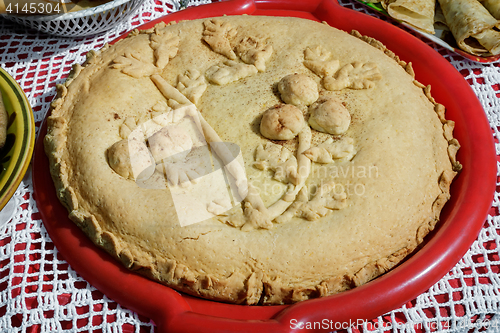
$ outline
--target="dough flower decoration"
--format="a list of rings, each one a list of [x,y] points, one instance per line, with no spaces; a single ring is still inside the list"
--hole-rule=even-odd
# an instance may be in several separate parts
[[[183,161],[190,152],[193,147],[193,142],[189,133],[183,128],[178,125],[167,125],[149,137],[148,140],[149,148],[155,161],[158,162],[167,159],[172,162]]]
[[[273,226],[272,221],[282,214],[294,201],[299,191],[303,188],[310,173],[311,167],[311,161],[306,157],[302,153],[310,147],[311,139],[311,129],[307,126],[303,126],[302,130],[298,133],[299,143],[297,150],[297,170],[296,177],[293,184],[289,184],[287,189],[283,196],[277,201],[268,207],[265,206],[259,193],[250,183],[248,196],[245,199],[244,210],[245,222],[240,230],[247,231],[258,228],[263,228],[268,229]]]
[[[140,55],[131,52],[127,52],[123,55],[116,57],[111,64],[111,68],[120,69],[122,73],[129,75],[135,78],[149,77],[154,74],[158,74],[168,65],[169,61],[177,55],[178,47],[180,40],[179,36],[170,33],[166,33],[161,29],[155,28],[155,33],[151,35],[149,45],[153,51],[154,63],[143,59]]]
[[[127,139],[128,137],[137,126],[137,123],[134,117],[127,117],[121,125],[119,129],[119,134],[122,139]]]

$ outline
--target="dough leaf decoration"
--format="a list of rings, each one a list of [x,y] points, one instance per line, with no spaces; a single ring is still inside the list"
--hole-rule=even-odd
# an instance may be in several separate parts
[[[205,74],[208,80],[213,83],[220,85],[224,85],[229,83],[234,82],[257,73],[258,71],[256,67],[252,65],[245,64],[230,60],[229,60],[220,65],[215,65],[211,67],[207,70]]]
[[[169,61],[171,59],[177,55],[180,38],[172,33],[160,33],[158,34],[152,34],[150,38],[150,46],[154,51],[154,55],[156,62],[156,66],[161,69],[165,68]]]
[[[192,102],[192,103],[197,104],[207,87],[206,81],[203,75],[198,71],[194,69],[193,70],[189,70],[183,75],[179,75],[177,84],[176,88]]]
[[[335,59],[331,59],[331,53],[323,50],[322,46],[318,46],[312,49],[307,47],[304,53],[304,65],[313,72],[320,77],[324,77],[331,76],[336,73],[340,66],[339,60]]]
[[[334,210],[339,210],[345,207],[347,204],[346,200],[347,196],[342,186],[337,187],[333,181],[331,181],[316,188],[316,192],[311,200],[308,199],[309,195],[307,187],[303,187],[297,196],[297,198],[289,208],[280,216],[276,218],[276,222],[281,223],[288,221],[294,217],[299,217],[311,221],[316,220],[330,213]]]
[[[291,183],[296,185],[298,181],[297,168],[297,159],[290,150],[282,146],[269,142],[264,147],[261,143],[256,149],[254,167],[260,170],[270,170],[275,172],[273,178],[278,181],[285,183]]]
[[[127,139],[132,132],[137,126],[137,123],[134,117],[127,117],[124,121],[120,127],[119,132],[119,134],[122,139]]]
[[[236,205],[238,206],[234,206],[230,209],[220,214],[215,214],[217,215],[217,219],[222,223],[226,224],[235,228],[241,228],[245,223],[246,222],[242,205]]]
[[[215,52],[225,56],[226,57],[231,60],[235,60],[237,58],[230,43],[230,39],[235,37],[237,32],[231,26],[228,22],[223,22],[217,19],[211,19],[204,22],[203,40],[208,43],[212,50]]]
[[[235,227],[241,227],[241,231],[249,231],[255,229],[270,229],[273,225],[272,221],[283,213],[292,203],[300,190],[305,184],[306,180],[309,175],[311,161],[307,158],[301,155],[297,160],[297,170],[304,170],[304,175],[295,171],[296,179],[296,185],[288,184],[289,189],[282,198],[269,207],[265,206],[258,190],[249,181],[247,185],[248,191],[246,196],[240,196],[245,199],[242,204],[243,216],[241,217],[237,214],[230,214],[223,218],[222,222]],[[298,152],[301,153],[310,147],[311,135],[310,127],[306,126],[299,134],[299,145]],[[266,152],[264,147],[257,149],[256,155],[262,158],[259,165],[264,168],[269,168],[272,161],[272,156],[277,154],[275,153]],[[285,151],[279,151],[281,161],[285,162],[280,168],[284,172],[280,175],[278,170],[278,177],[290,176],[286,174],[286,167],[289,162],[291,166],[295,158],[291,152],[289,154]],[[274,146],[271,151],[277,150]],[[275,177],[277,176],[275,171]]]
[[[240,59],[247,64],[250,64],[255,66],[259,72],[264,72],[266,68],[265,63],[271,58],[273,51],[272,45],[266,43],[261,39],[256,38],[252,37],[244,37],[241,41],[236,47],[236,52]]]
[[[379,71],[376,64],[368,62],[369,63],[354,62],[354,63],[345,65],[333,76],[324,77],[323,82],[324,87],[328,90],[334,91],[337,90],[341,90],[345,88],[358,89],[368,89],[374,87],[376,81],[380,80],[382,76]]]
[[[177,158],[178,154],[170,156],[160,161],[156,166],[157,171],[163,172],[168,181],[174,186],[179,185],[183,187],[189,186],[190,184],[195,183],[203,176],[207,174],[207,170],[206,160],[199,157],[199,154],[193,154],[189,153],[185,158]],[[193,151],[202,149],[207,147],[194,147]]]
[[[248,187],[248,194],[243,204],[243,208],[245,219],[245,223],[241,228],[242,231],[248,231],[261,228],[264,229],[271,229],[273,225],[272,223],[272,219],[259,194],[257,190],[249,182]]]
[[[127,117],[119,127],[119,134],[122,139],[127,139],[136,129],[140,130],[145,139],[159,131],[164,127],[167,126],[173,122],[174,116],[176,114],[175,109],[172,113],[172,109],[167,105],[165,101],[160,101],[152,107],[150,111],[136,117]]]
[[[178,108],[192,104],[190,100],[185,96],[181,92],[166,81],[162,76],[158,75],[151,75],[151,79],[158,89],[167,100],[168,102],[168,106],[174,109],[178,109]]]
[[[229,200],[219,199],[215,199],[209,203],[207,207],[207,211],[217,216],[218,215],[222,215],[224,214],[232,208],[232,204]]]
[[[166,126],[172,122],[173,115],[172,108],[169,107],[166,101],[162,100],[160,100],[151,108],[152,114],[152,121],[163,127]]]
[[[334,141],[331,137],[322,143],[305,151],[303,155],[310,159],[313,162],[325,164],[329,163],[333,163],[335,159],[351,160],[356,154],[354,147],[354,140],[351,138],[345,138],[338,141]]]
[[[126,74],[135,78],[139,78],[146,77],[159,73],[160,69],[150,63],[143,62],[138,56],[130,52],[126,52],[124,56],[119,56],[113,60],[112,68],[116,69],[120,69],[122,73]]]

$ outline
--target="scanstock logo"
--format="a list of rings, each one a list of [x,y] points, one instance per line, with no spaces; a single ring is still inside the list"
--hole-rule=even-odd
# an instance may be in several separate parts
[[[194,224],[224,213],[242,201],[248,193],[248,184],[240,147],[236,144],[222,141],[214,130],[203,118],[194,105],[188,105],[163,114],[141,124],[128,136],[128,146],[130,161],[134,178],[139,187],[150,189],[169,189],[178,219],[181,226]]]

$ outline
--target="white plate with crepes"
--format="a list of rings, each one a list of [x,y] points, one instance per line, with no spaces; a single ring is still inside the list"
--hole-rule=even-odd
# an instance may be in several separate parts
[[[384,8],[380,3],[372,3],[360,0],[355,0],[358,2],[398,23],[402,26],[411,30],[417,34],[430,41],[435,43],[440,46],[465,58],[475,62],[484,63],[492,63],[500,60],[500,54],[494,55],[488,55],[480,56],[469,53],[459,48],[451,32],[444,26],[437,23],[434,24],[434,34],[425,31],[403,21],[392,17]]]

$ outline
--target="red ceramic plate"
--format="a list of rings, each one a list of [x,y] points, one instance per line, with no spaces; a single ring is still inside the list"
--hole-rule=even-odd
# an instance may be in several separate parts
[[[461,258],[475,239],[484,222],[491,204],[496,185],[496,158],[491,130],[480,103],[462,76],[440,55],[421,41],[400,29],[375,18],[342,7],[334,0],[320,0],[301,2],[290,0],[274,1],[234,0],[196,7],[172,14],[160,19],[166,22],[208,17],[212,16],[248,14],[254,15],[293,16],[327,22],[331,25],[344,30],[356,29],[383,42],[404,60],[412,62],[419,81],[431,85],[433,97],[448,108],[447,116],[456,122],[455,134],[462,145],[458,157],[464,167],[451,189],[452,197],[443,212],[441,221],[433,233],[427,237],[426,243],[417,253],[393,270],[365,285],[333,296],[301,302],[290,306],[247,306],[227,304],[199,299],[181,294],[169,288],[128,271],[106,253],[94,245],[67,217],[68,213],[58,201],[50,178],[48,161],[44,153],[42,139],[46,131],[46,123],[42,127],[35,151],[33,178],[36,200],[47,230],[56,246],[72,267],[94,286],[119,303],[154,320],[160,332],[212,332],[229,331],[290,332],[300,327],[300,323],[317,322],[316,327],[331,331],[377,317],[415,298],[446,274]],[[150,28],[160,20],[146,24],[143,28]]]

